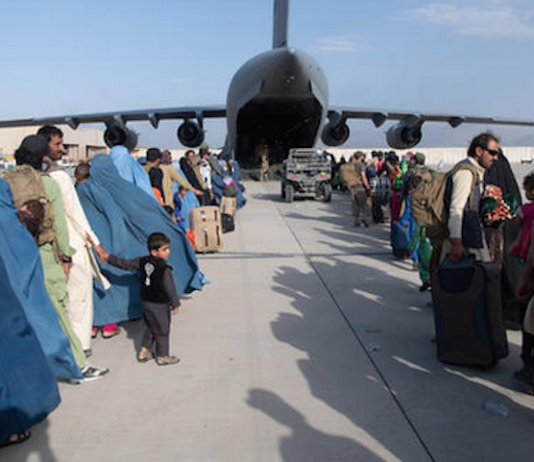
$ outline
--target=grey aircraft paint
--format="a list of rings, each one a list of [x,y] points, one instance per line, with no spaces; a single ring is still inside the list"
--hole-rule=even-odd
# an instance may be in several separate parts
[[[325,118],[328,105],[328,84],[325,74],[317,62],[310,55],[294,48],[284,47],[265,52],[251,59],[238,70],[230,84],[227,99],[226,111],[228,130],[228,141],[234,149],[235,156],[244,167],[257,165],[259,161],[254,155],[255,146],[266,143],[270,148],[270,162],[279,162],[285,158],[290,148],[314,146],[322,123]]]

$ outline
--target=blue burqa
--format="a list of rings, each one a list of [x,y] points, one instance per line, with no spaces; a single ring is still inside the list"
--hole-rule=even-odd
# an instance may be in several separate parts
[[[149,177],[137,160],[132,157],[126,147],[122,146],[114,146],[110,151],[110,156],[120,176],[129,182],[134,184],[147,193],[147,194],[155,199]]]
[[[150,234],[156,232],[163,232],[171,239],[171,252],[168,262],[173,268],[174,281],[179,295],[201,289],[205,279],[199,270],[196,257],[183,232],[160,205],[137,187],[120,176],[110,157],[106,155],[97,155],[92,160],[89,180],[78,186],[77,190],[83,207],[91,226],[106,250],[123,258],[132,258],[147,255],[147,239]],[[95,282],[94,299],[94,324],[99,326],[138,318],[142,316],[140,296],[140,284],[138,275],[111,266],[106,263],[102,269],[103,273],[113,285],[107,291]]]
[[[31,235],[20,222],[17,216],[17,212],[13,205],[11,193],[8,184],[0,179],[0,255],[7,272],[7,277],[0,277],[0,293],[2,297],[1,305],[4,306],[4,293],[12,293],[24,311],[27,321],[33,329],[43,351],[53,371],[57,377],[70,378],[82,378],[81,373],[74,359],[69,341],[61,327],[56,313],[45,287],[44,278],[38,247]]]
[[[411,241],[413,235],[417,228],[417,224],[412,216],[411,211],[411,195],[407,195],[405,203],[405,209],[403,214],[399,222],[405,226],[408,225],[409,233],[408,240]],[[411,256],[412,260],[416,261],[418,257],[417,253],[419,246],[419,242],[418,242]]]
[[[177,223],[186,231],[191,229],[190,216],[190,211],[200,206],[199,202],[196,196],[192,191],[188,191],[181,199],[177,193],[176,193],[174,197],[175,205],[175,216],[182,219]]]
[[[200,206],[197,196],[192,191],[188,191],[182,199],[177,196],[178,190],[178,184],[173,182],[173,192],[175,204],[175,217],[181,217],[180,226],[187,231],[191,228],[189,216],[191,210]],[[173,161],[172,165],[183,178],[187,181],[186,177],[179,166],[179,161]]]
[[[8,281],[13,269],[4,259],[4,255],[0,253],[0,278],[2,302],[0,304],[0,442],[7,440],[11,435],[23,432],[45,419],[60,403],[60,397],[55,376],[35,334],[26,317],[20,298]]]
[[[212,187],[214,195],[220,199],[223,195],[224,185],[224,181],[223,177],[214,172],[213,171],[212,178]],[[238,193],[236,197],[237,209],[241,209],[246,203],[246,199],[243,194],[242,189],[238,183]]]

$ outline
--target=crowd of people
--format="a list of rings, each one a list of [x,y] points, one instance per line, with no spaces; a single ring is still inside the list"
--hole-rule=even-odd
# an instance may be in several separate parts
[[[160,366],[176,365],[180,359],[170,353],[169,335],[172,315],[180,305],[179,295],[199,290],[207,281],[200,269],[188,235],[191,230],[189,212],[198,206],[219,205],[224,197],[235,197],[237,209],[245,205],[238,164],[223,153],[217,158],[203,145],[198,153],[191,149],[177,162],[168,151],[150,148],[143,163],[133,158],[125,146],[113,146],[108,154],[97,155],[89,163],[79,163],[72,179],[62,167],[63,133],[56,127],[44,126],[34,135],[24,138],[15,154],[17,167],[4,171],[0,183],[0,286],[5,302],[0,307],[0,347],[3,352],[0,380],[8,398],[0,403],[0,447],[20,443],[30,437],[29,428],[41,421],[60,404],[57,379],[79,384],[106,377],[108,368],[90,363],[92,340],[99,334],[107,340],[121,334],[120,322],[144,318],[145,330],[137,358],[142,364],[153,359]],[[527,392],[534,393],[534,303],[527,304],[533,292],[534,246],[531,236],[534,217],[534,173],[526,176],[523,183],[528,203],[523,204],[519,188],[497,138],[489,132],[473,138],[465,158],[443,176],[426,166],[424,153],[408,153],[400,159],[395,152],[372,152],[368,163],[365,154],[358,150],[347,163],[343,160],[333,168],[333,177],[351,196],[355,227],[390,222],[393,253],[400,258],[411,258],[421,277],[421,291],[432,289],[431,276],[446,258],[459,263],[467,254],[482,262],[493,262],[501,272],[503,311],[507,321],[523,328],[522,367],[515,376],[528,384]],[[421,197],[421,184],[443,186],[431,192],[442,204],[446,219],[431,224],[422,219],[422,203],[431,203],[430,197]]]
[[[234,197],[238,209],[245,204],[240,178],[239,165],[224,154],[216,158],[205,145],[197,153],[190,149],[180,161],[173,161],[169,152],[153,148],[148,150],[145,162],[139,162],[121,145],[113,146],[108,154],[97,155],[88,163],[79,163],[72,177],[62,168],[61,159],[65,151],[61,129],[44,125],[36,134],[25,137],[15,153],[16,166],[3,172],[0,179],[0,253],[1,291],[7,302],[0,307],[0,348],[4,352],[0,368],[0,386],[4,391],[0,409],[0,447],[23,442],[29,438],[31,427],[41,421],[60,404],[57,380],[80,384],[107,377],[108,368],[90,363],[92,341],[98,334],[108,340],[122,333],[118,323],[142,318],[146,327],[138,357],[139,362],[154,360],[160,366],[176,365],[180,359],[170,354],[169,336],[171,315],[180,305],[179,296],[200,289],[208,281],[199,269],[190,234],[189,211],[203,205],[219,205],[224,197]]]
[[[371,222],[382,223],[389,221],[393,223],[399,221],[401,213],[401,206],[406,198],[408,181],[412,173],[412,169],[418,169],[425,165],[425,156],[421,153],[407,153],[401,160],[395,152],[371,151],[371,158],[367,162],[366,155],[361,151],[356,151],[347,162],[343,156],[333,169],[334,186],[349,191],[353,203],[354,225],[368,227]]]
[[[340,183],[349,193],[352,200],[355,226],[369,226],[372,217],[375,223],[389,221],[393,254],[399,258],[412,258],[414,270],[418,268],[421,281],[420,292],[432,289],[431,277],[446,259],[456,264],[473,255],[475,261],[493,263],[500,273],[499,307],[502,311],[505,327],[522,330],[522,368],[514,374],[516,378],[527,384],[525,391],[534,395],[534,303],[531,299],[533,292],[534,260],[534,243],[531,238],[534,215],[534,172],[523,178],[524,193],[528,202],[522,205],[522,195],[508,160],[499,146],[499,139],[488,131],[475,137],[468,148],[466,157],[446,173],[439,173],[426,166],[424,154],[409,152],[400,159],[395,152],[372,152],[370,161],[366,162],[364,152],[357,151],[347,163],[342,159],[337,169]]]

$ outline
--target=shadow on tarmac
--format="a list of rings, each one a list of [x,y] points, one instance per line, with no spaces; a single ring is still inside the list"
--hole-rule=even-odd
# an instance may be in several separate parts
[[[120,324],[121,328],[123,328],[126,333],[127,338],[132,340],[134,347],[134,353],[136,356],[141,348],[141,344],[142,340],[144,326],[143,325],[143,321],[140,319],[126,322]]]
[[[343,258],[354,253],[354,246],[389,249],[388,234],[373,232],[379,225],[368,229],[351,227],[350,203],[346,200],[345,209],[339,205],[328,209],[329,217],[311,217],[291,212],[283,213],[291,228],[291,220],[316,220],[315,232],[323,233],[329,239],[320,243],[333,249],[328,262],[308,260],[374,367],[380,380],[369,376],[380,388],[385,385],[429,453],[436,460],[526,460],[531,458],[534,411],[512,392],[519,388],[512,377],[513,370],[519,366],[519,347],[510,343],[510,356],[488,371],[442,365],[438,362],[431,339],[434,334],[434,321],[431,309],[425,307],[416,285],[406,280],[402,273],[410,267],[410,262],[381,256],[381,267],[388,263],[398,268],[394,276],[365,261]],[[320,338],[313,342],[305,332],[308,325],[317,325],[318,311],[310,308],[310,300],[306,294],[310,275],[291,267],[281,267],[278,275],[274,277],[275,290],[293,299],[292,304],[299,314],[282,314],[271,326],[276,338],[306,353],[309,359],[299,360],[299,367],[309,383],[313,396],[347,417],[358,427],[364,428],[358,409],[358,396],[349,406],[338,388],[346,386],[324,377],[324,371],[334,359],[327,357]],[[399,444],[392,448],[387,438],[382,437],[380,428],[365,429],[401,460],[407,460]],[[508,419],[485,411],[480,407],[487,401],[504,404],[509,411]],[[351,275],[370,275],[374,281],[351,280]],[[320,227],[321,222],[330,223],[330,229]],[[379,345],[376,352],[370,347],[372,342]],[[339,230],[332,233],[331,224],[335,224]]]
[[[41,462],[58,462],[51,448],[48,433],[49,422],[45,419],[44,421],[30,429],[31,433],[31,438],[20,444],[9,446],[4,448],[0,448],[0,460],[23,462],[30,460],[30,456],[34,460]]]
[[[328,434],[320,431],[310,425],[302,414],[283,400],[277,395],[269,391],[260,389],[251,389],[246,403],[253,408],[260,410],[277,422],[285,426],[291,431],[290,435],[282,438],[280,442],[280,453],[285,462],[303,462],[303,454],[307,454],[306,462],[343,461],[352,461],[381,462],[383,459],[370,451],[354,440],[344,437]]]

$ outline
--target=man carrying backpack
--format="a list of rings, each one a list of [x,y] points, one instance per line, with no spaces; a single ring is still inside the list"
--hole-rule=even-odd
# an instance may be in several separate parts
[[[451,261],[457,263],[467,254],[474,254],[477,261],[491,262],[480,218],[480,209],[481,199],[484,187],[484,172],[492,166],[499,153],[499,141],[492,133],[486,132],[477,136],[472,140],[468,150],[468,157],[455,166],[448,180],[445,195],[445,203],[448,210],[448,237],[445,241],[442,251],[442,258],[448,254]]]
[[[342,165],[340,169],[340,179],[343,185],[348,189],[351,196],[354,216],[354,225],[358,227],[361,225],[360,218],[361,212],[363,216],[362,223],[368,228],[371,216],[370,205],[370,198],[372,194],[370,186],[366,174],[365,155],[362,151],[357,151],[349,163]]]
[[[69,243],[75,252],[66,268],[68,280],[67,284],[68,294],[67,312],[73,329],[80,341],[86,356],[91,356],[91,338],[93,322],[93,277],[97,278],[105,287],[109,287],[109,282],[105,281],[93,256],[92,251],[93,246],[97,252],[103,250],[98,238],[91,228],[78,198],[72,179],[61,166],[59,162],[64,154],[63,133],[58,127],[47,125],[40,128],[37,134],[45,138],[49,148],[49,154],[43,164],[47,168],[46,172],[59,186],[62,196],[69,237]]]
[[[441,253],[442,263],[431,276],[433,309],[435,318],[437,355],[439,360],[448,364],[485,368],[492,367],[509,353],[506,332],[502,317],[502,299],[499,267],[491,262],[490,255],[486,244],[481,215],[484,189],[484,174],[492,165],[499,153],[498,139],[490,133],[483,133],[472,139],[468,151],[468,156],[445,175],[435,178],[442,180],[442,204],[446,234]]]
[[[372,193],[366,173],[365,155],[362,151],[357,151],[354,156],[355,161],[354,166],[358,179],[358,183],[351,192],[353,197],[354,205],[354,219],[355,226],[359,226],[360,220],[360,215],[362,215],[362,221],[365,227],[368,227],[371,220],[371,199]]]
[[[50,156],[50,149],[47,140],[38,134],[25,137],[15,154],[17,167],[5,173],[4,179],[9,183],[15,207],[19,210],[29,214],[38,224],[38,231],[36,237],[44,273],[45,285],[63,330],[69,340],[74,357],[84,377],[82,381],[90,381],[103,377],[109,370],[105,368],[97,368],[88,364],[81,342],[72,327],[67,311],[68,298],[67,277],[75,250],[71,247],[61,191],[57,183],[49,176],[40,174],[43,158]],[[77,379],[73,381],[79,384],[82,380]]]

